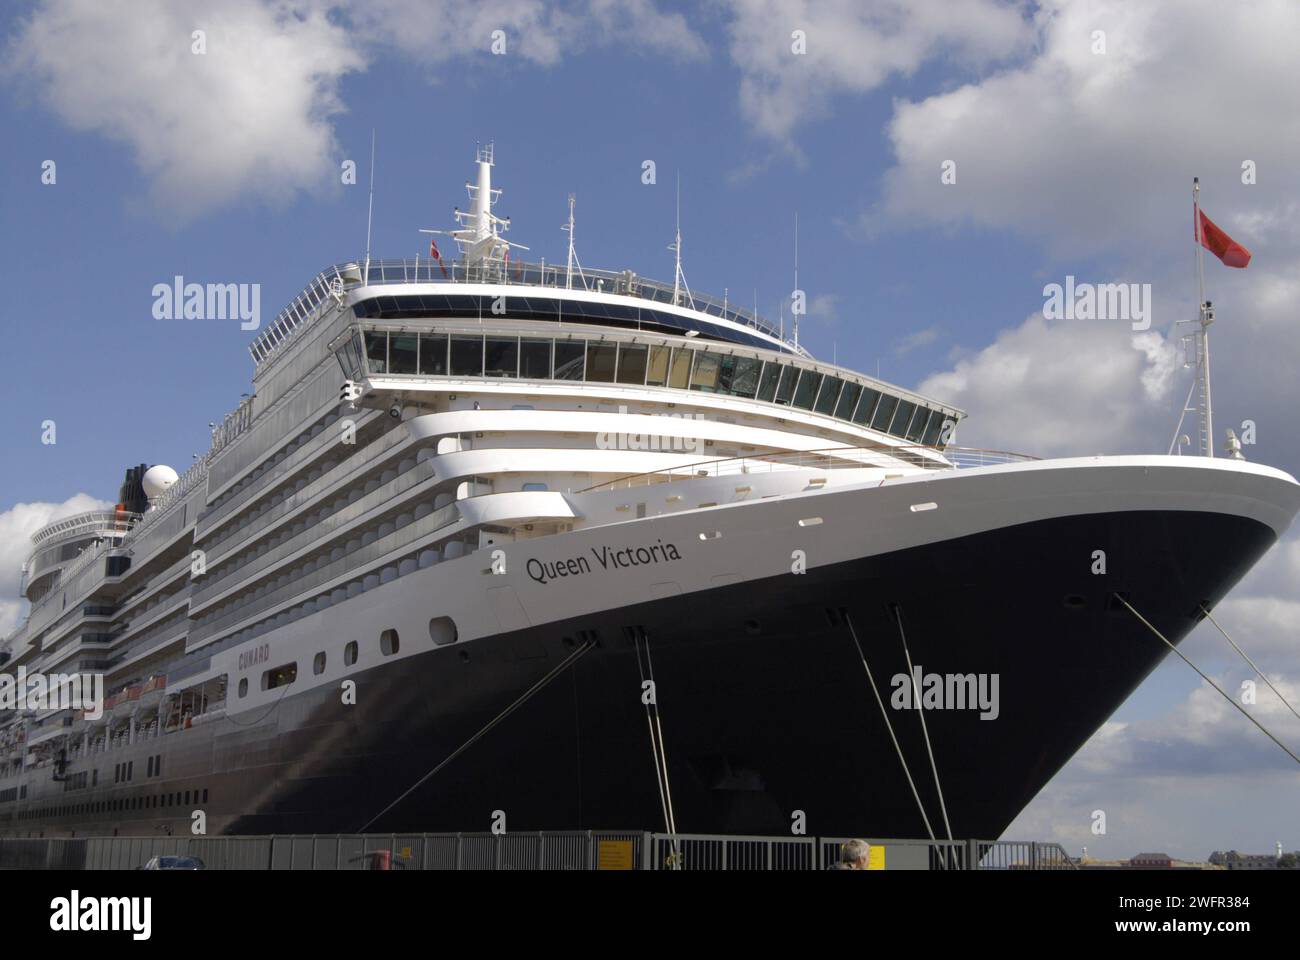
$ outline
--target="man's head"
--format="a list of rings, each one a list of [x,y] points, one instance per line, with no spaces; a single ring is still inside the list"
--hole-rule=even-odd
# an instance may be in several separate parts
[[[842,844],[841,861],[848,865],[851,869],[864,870],[868,869],[871,846],[865,840],[855,839]]]

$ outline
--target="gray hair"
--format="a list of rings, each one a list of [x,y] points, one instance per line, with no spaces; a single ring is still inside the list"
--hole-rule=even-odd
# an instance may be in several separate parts
[[[869,863],[871,846],[866,840],[854,839],[843,844],[841,854],[841,861],[848,864],[859,863],[865,865]]]

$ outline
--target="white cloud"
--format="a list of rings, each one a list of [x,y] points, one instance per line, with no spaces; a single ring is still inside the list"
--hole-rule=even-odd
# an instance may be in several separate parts
[[[879,87],[892,77],[911,74],[927,60],[941,53],[970,66],[1001,60],[1021,47],[1030,35],[1017,5],[989,0],[953,0],[940,4],[895,0],[863,3],[858,0],[729,0],[730,55],[741,72],[740,102],[743,113],[760,133],[792,146],[791,138],[798,125],[826,114],[831,99],[840,94],[863,94]],[[800,29],[806,37],[806,54],[795,54],[792,33]]]
[[[521,63],[550,66],[566,56],[597,46],[620,45],[646,55],[687,59],[707,57],[707,48],[679,13],[662,13],[651,0],[582,0],[548,5],[536,0],[487,0],[469,5],[445,0],[228,0],[218,3],[151,0],[45,0],[17,26],[7,45],[0,76],[19,82],[69,126],[126,144],[150,182],[150,201],[164,215],[182,221],[248,197],[275,206],[338,183],[340,156],[332,120],[346,108],[340,97],[341,80],[376,59],[396,54],[432,68],[477,57],[494,66]],[[492,31],[505,31],[507,56],[491,56]],[[191,33],[206,30],[206,54],[193,54]]]
[[[37,502],[16,504],[0,514],[0,637],[6,636],[16,628],[26,610],[26,602],[19,597],[19,586],[21,566],[33,549],[31,535],[50,522],[64,517],[91,510],[109,509],[113,505],[85,494],[77,494],[61,503]]]
[[[1014,450],[1040,455],[1075,455],[1151,449],[1163,430],[1166,445],[1174,423],[1164,416],[1173,382],[1174,354],[1159,333],[1133,333],[1124,321],[1049,321],[1032,314],[1019,327],[1001,332],[992,344],[958,361],[949,371],[933,374],[921,383],[918,391],[953,403],[973,414],[958,430],[961,445]]]
[[[364,65],[348,33],[314,3],[265,3],[241,0],[218,4],[84,0],[47,0],[32,13],[9,43],[4,74],[23,78],[68,126],[125,143],[152,182],[151,200],[171,217],[188,218],[246,195],[273,203],[285,202],[300,190],[321,187],[338,168],[330,118],[343,109],[337,95],[340,78]],[[206,54],[193,54],[191,33],[206,30]]]

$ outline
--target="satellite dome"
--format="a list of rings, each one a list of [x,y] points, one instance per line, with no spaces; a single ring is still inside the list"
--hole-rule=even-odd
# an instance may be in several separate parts
[[[152,499],[161,495],[179,479],[175,470],[168,466],[159,464],[151,467],[145,472],[141,481],[146,497]]]

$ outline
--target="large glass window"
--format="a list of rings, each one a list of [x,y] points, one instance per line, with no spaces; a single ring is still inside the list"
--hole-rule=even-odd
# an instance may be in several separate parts
[[[800,373],[799,368],[792,366],[783,366],[781,377],[776,393],[775,400],[776,404],[789,405],[793,396],[796,382]]]
[[[864,426],[870,426],[872,419],[882,397],[881,392],[865,386],[853,416],[854,422]]]
[[[743,358],[735,358],[735,368],[731,378],[730,391],[733,395],[748,398],[753,398],[757,391],[759,375],[762,363],[759,359]]]
[[[905,438],[912,419],[916,411],[916,404],[909,401],[900,399],[897,411],[888,429],[891,434],[901,438]]]
[[[679,389],[688,389],[693,354],[694,351],[681,348],[674,348],[670,368],[668,386]]]
[[[722,357],[706,352],[699,352],[696,358],[691,380],[691,389],[711,393],[719,391],[719,377]]]
[[[828,376],[824,380],[816,400],[814,408],[816,412],[827,415],[833,415],[843,384],[841,379]]]
[[[613,382],[615,378],[615,372],[617,345],[613,343],[588,342],[587,346],[586,369],[586,381],[591,382]]]
[[[925,432],[927,422],[931,412],[926,408],[919,406],[906,433],[906,439],[913,443],[920,443]]]
[[[450,343],[450,372],[452,376],[463,376],[478,377],[483,375],[483,338],[479,336],[452,336]]]
[[[520,343],[519,376],[526,379],[549,379],[551,375],[551,365],[552,341],[548,339],[537,339],[523,338]]]
[[[887,394],[883,394],[871,423],[873,429],[883,432],[887,432],[898,404],[898,398]]]
[[[389,351],[389,374],[415,374],[417,370],[417,357],[418,337],[414,334],[394,334],[390,336]]]
[[[950,418],[945,412],[936,410],[932,414],[923,436],[922,443],[928,446],[939,446],[943,438],[943,428],[945,421],[951,420],[955,423],[955,418]]]
[[[624,344],[619,347],[617,382],[625,384],[634,384],[639,385],[645,383],[647,360],[647,347],[640,345],[630,345]]]
[[[807,410],[811,410],[818,390],[824,377],[820,373],[804,370],[794,395],[793,405],[799,408]]]
[[[585,342],[580,340],[573,341],[565,340],[556,340],[554,354],[554,379],[559,380],[580,381],[584,379]]]
[[[387,372],[387,333],[371,331],[366,333],[366,353],[368,364],[368,369],[371,374],[383,374]]]
[[[834,415],[839,419],[850,420],[862,390],[861,385],[851,382],[845,382],[838,401]]]
[[[513,378],[518,375],[518,339],[514,337],[500,337],[488,336],[485,342],[485,374],[489,377],[506,377]]]
[[[768,361],[764,364],[756,399],[766,402],[772,402],[774,399],[782,368],[779,364],[772,361]]]
[[[444,334],[421,334],[419,348],[419,371],[421,375],[438,376],[446,375],[447,369],[448,336]]]
[[[646,380],[646,385],[661,386],[667,384],[670,348],[666,346],[650,346]]]

